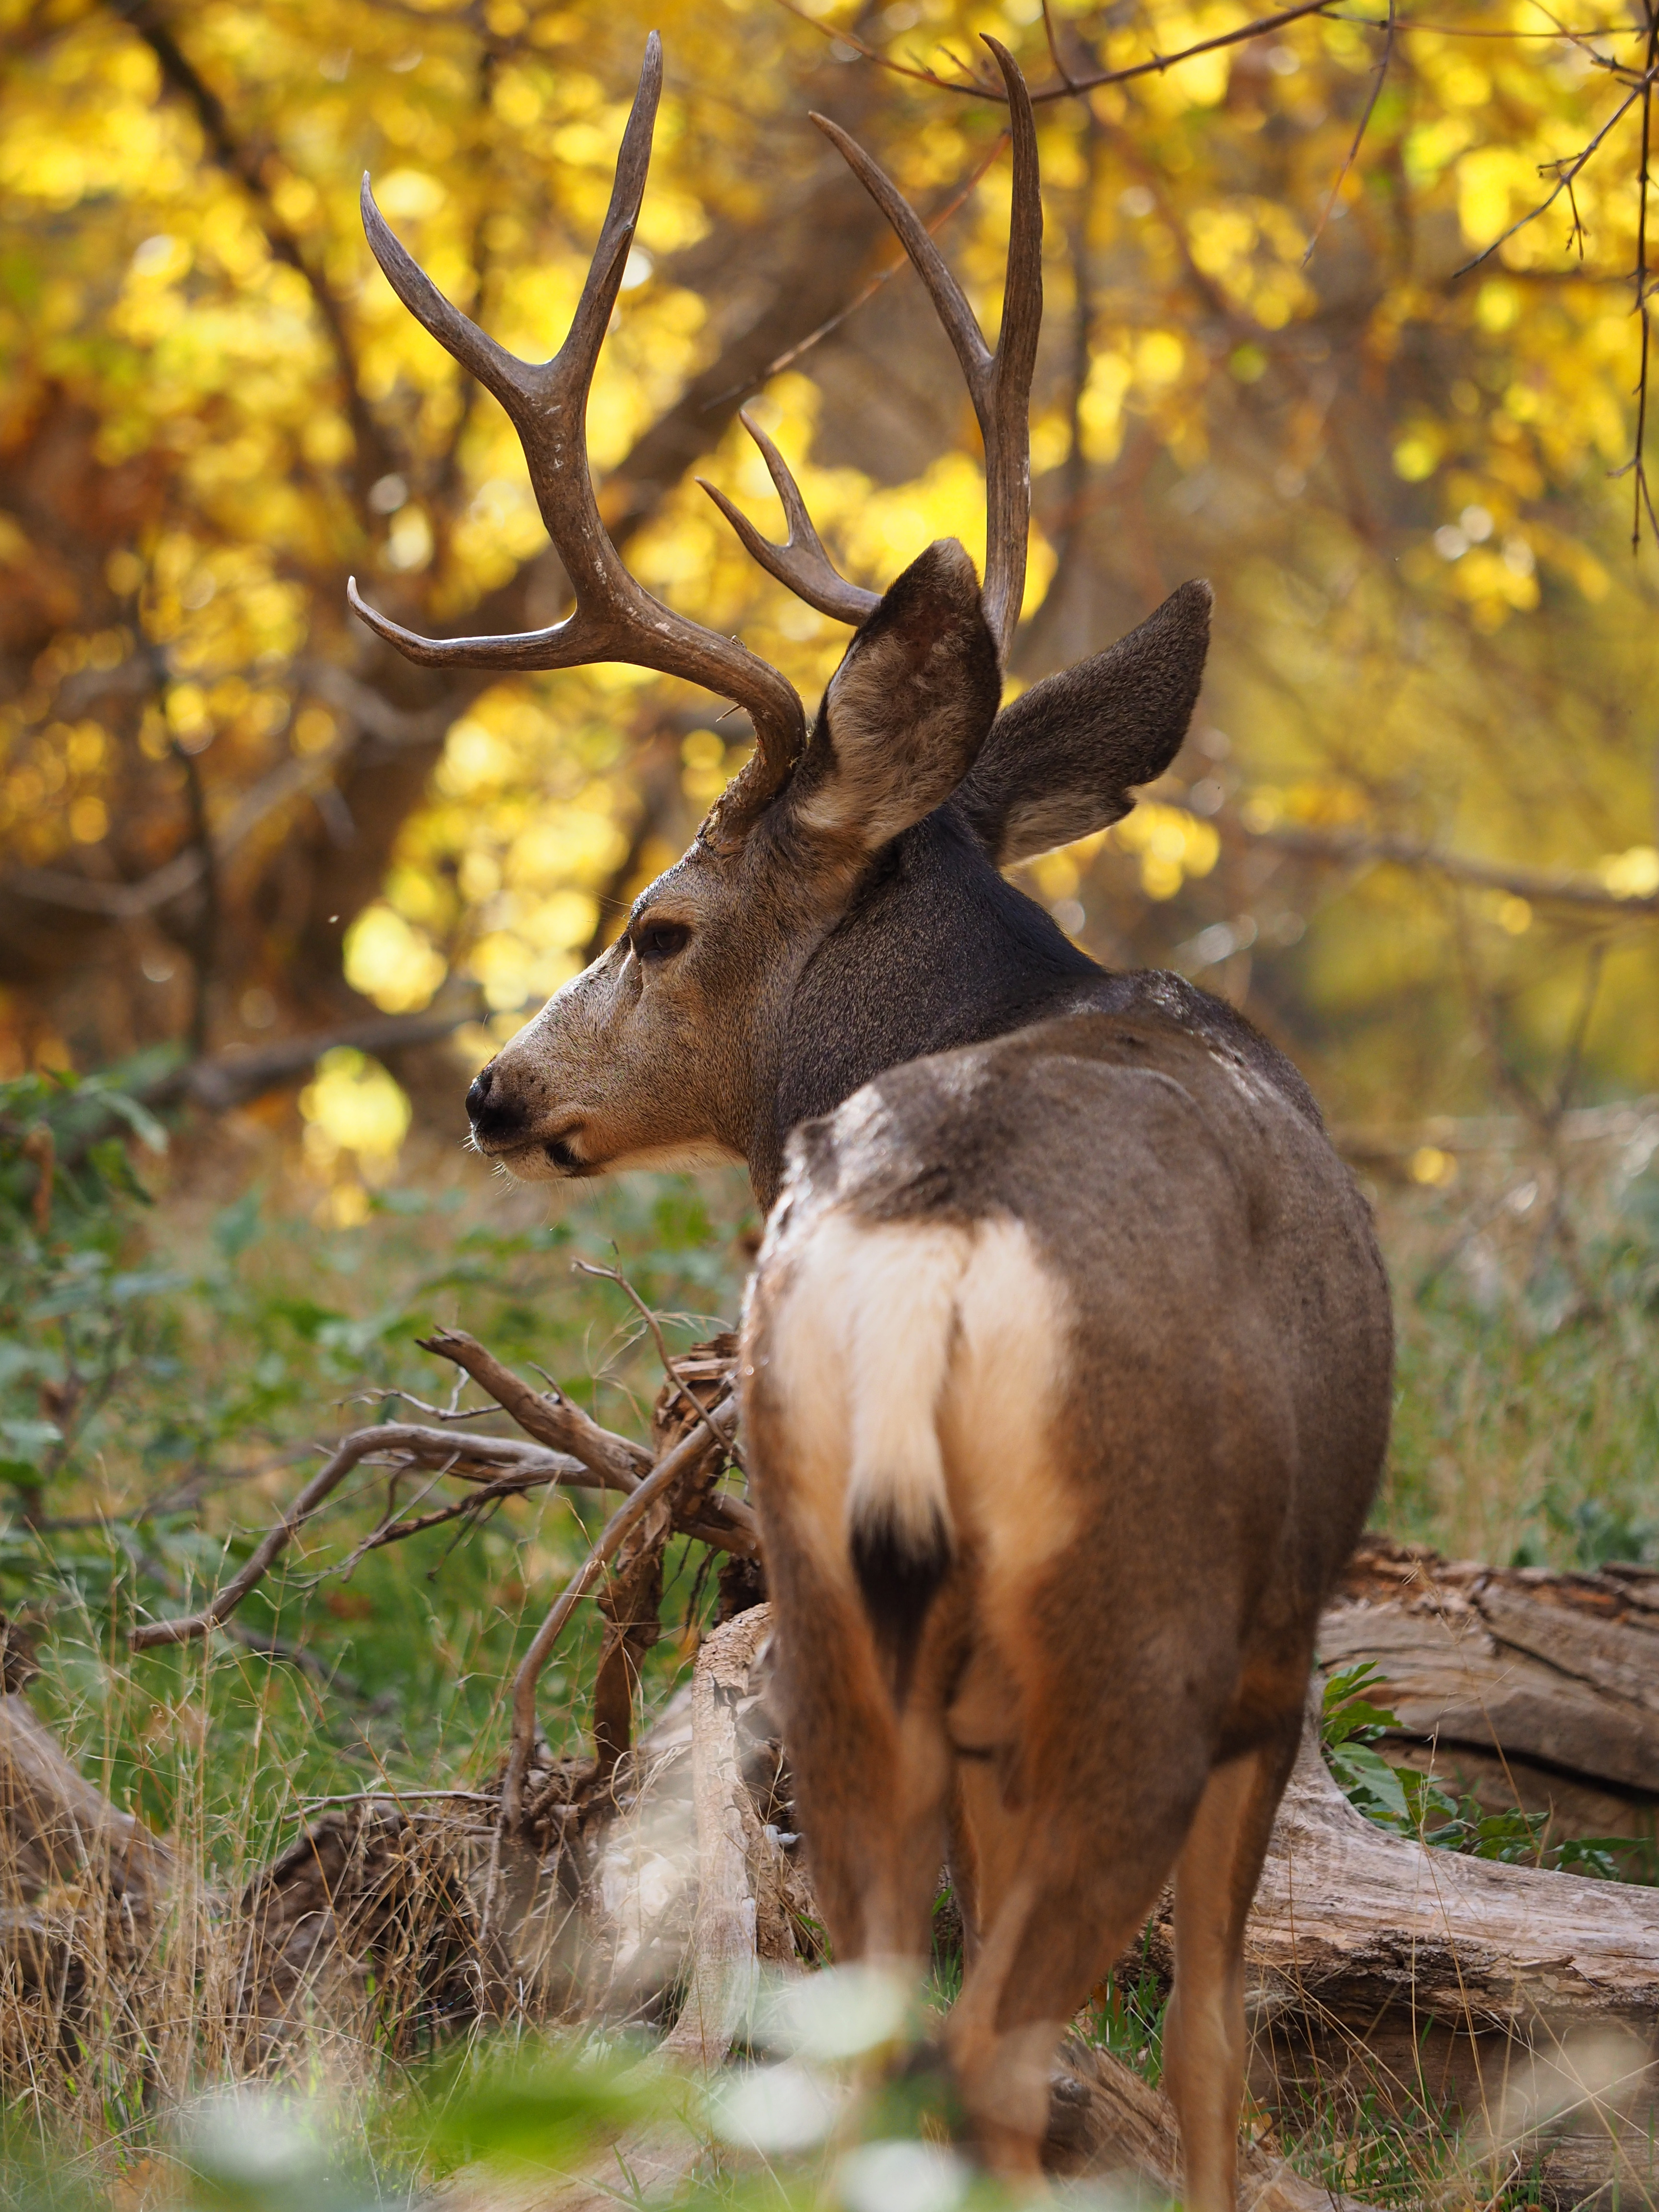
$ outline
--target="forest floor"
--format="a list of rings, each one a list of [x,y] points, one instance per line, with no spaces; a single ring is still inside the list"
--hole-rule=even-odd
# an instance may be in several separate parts
[[[619,1268],[665,1323],[676,1352],[734,1322],[757,1221],[741,1176],[642,1176],[579,1194],[550,1221],[545,1194],[492,1182],[477,1161],[417,1134],[365,1211],[304,1176],[282,1141],[247,1117],[202,1148],[145,1170],[159,1202],[123,1212],[118,1234],[12,1259],[36,1318],[0,1379],[7,1390],[13,1509],[0,1532],[0,1606],[36,1640],[41,1672],[28,1694],[89,1778],[173,1841],[202,1888],[234,1893],[292,1839],[319,1801],[368,1789],[478,1788],[496,1770],[506,1741],[505,1686],[555,1587],[584,1555],[603,1510],[592,1495],[551,1491],[338,1566],[372,1525],[375,1493],[347,1487],[237,1615],[238,1633],[132,1656],[126,1626],[198,1601],[341,1431],[448,1397],[450,1374],[414,1342],[434,1324],[465,1328],[524,1375],[540,1368],[606,1426],[640,1435],[660,1376],[645,1328],[617,1287],[572,1273],[578,1257]],[[1455,1183],[1381,1180],[1373,1193],[1399,1307],[1395,1443],[1373,1524],[1459,1557],[1565,1568],[1659,1557],[1659,1173],[1627,1145],[1586,1148],[1565,1175],[1509,1158],[1465,1162]],[[459,2059],[313,2048],[302,2102],[230,2109],[199,2101],[222,2075],[220,2053],[191,2047],[186,2025],[165,2098],[68,2066],[63,2081],[11,2081],[0,2154],[0,2196],[21,2202],[206,2203],[264,2212],[407,2198],[446,2169],[511,2136],[516,2088],[483,2045]],[[1315,2104],[1297,2128],[1304,2169],[1370,2203],[1467,2202],[1457,2128],[1437,2114],[1340,2114]],[[698,1546],[677,1539],[668,1557],[661,1637],[645,1663],[639,1702],[649,1717],[686,1677],[714,1598]],[[626,2051],[533,2061],[571,2142],[638,2101]],[[598,1628],[579,1616],[540,1689],[555,1752],[580,1745]],[[1152,1982],[1104,1990],[1089,2033],[1156,2080],[1161,2014]],[[57,1388],[66,1446],[31,1442],[23,1397]],[[784,2201],[753,2174],[708,2183],[710,2202]],[[945,2212],[962,2198],[922,2193],[887,2191],[884,2212]]]

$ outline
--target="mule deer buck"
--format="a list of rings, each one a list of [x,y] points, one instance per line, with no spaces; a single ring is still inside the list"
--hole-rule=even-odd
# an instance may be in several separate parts
[[[743,1417],[776,1607],[776,1682],[808,1851],[836,1954],[921,1971],[939,1866],[948,1850],[970,1944],[945,2045],[984,2156],[1009,2176],[1036,2172],[1057,2039],[1175,1872],[1177,1970],[1164,2044],[1192,2208],[1232,2206],[1244,2051],[1242,1936],[1275,1809],[1297,1747],[1316,1617],[1369,1507],[1386,1441],[1391,1376],[1390,1307],[1368,1215],[1297,1072],[1232,1009],[1171,975],[1104,972],[1000,871],[1120,818],[1182,744],[1206,659],[1210,591],[1188,582],[1115,647],[1000,705],[1001,668],[1021,606],[1029,512],[1028,407],[1041,307],[1041,213],[1035,127],[1020,72],[993,40],[1012,118],[1013,204],[1001,334],[994,353],[923,226],[876,163],[831,123],[821,124],[888,216],[944,320],[983,431],[989,520],[984,587],[959,544],[936,542],[879,597],[836,573],[781,457],[754,426],[789,526],[776,546],[714,493],[752,555],[810,605],[857,628],[810,729],[791,684],[740,646],[662,606],[626,573],[600,522],[586,460],[584,404],[641,201],[661,73],[652,36],[599,244],[564,348],[539,368],[510,356],[441,296],[363,198],[369,242],[403,302],[507,409],[575,602],[564,623],[525,636],[426,641],[351,599],[370,626],[416,661],[512,671],[620,659],[702,683],[748,710],[756,749],[683,858],[636,898],[622,937],[495,1055],[467,1094],[476,1146],[524,1178],[739,1158],[770,1217],[744,1323]]]

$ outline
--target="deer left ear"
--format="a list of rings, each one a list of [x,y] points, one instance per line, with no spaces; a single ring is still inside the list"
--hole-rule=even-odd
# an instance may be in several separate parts
[[[1105,827],[1131,811],[1132,787],[1152,781],[1169,766],[1182,744],[1200,690],[1207,650],[1212,593],[1208,583],[1195,580],[1180,586],[1151,617],[1107,651],[1036,684],[1001,713],[957,798],[991,860],[1004,867]]]
[[[981,747],[996,716],[1001,679],[996,647],[981,609],[979,582],[972,561],[957,540],[938,540],[902,574],[860,627],[829,686],[805,757],[790,788],[787,803],[795,825],[811,835],[852,842],[871,853],[940,805],[957,786]]]

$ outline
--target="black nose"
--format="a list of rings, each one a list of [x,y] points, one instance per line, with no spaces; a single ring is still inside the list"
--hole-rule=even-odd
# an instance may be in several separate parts
[[[524,1135],[526,1118],[523,1106],[514,1099],[510,1085],[504,1089],[495,1084],[494,1063],[483,1068],[468,1090],[465,1102],[475,1140],[486,1145],[509,1146]]]

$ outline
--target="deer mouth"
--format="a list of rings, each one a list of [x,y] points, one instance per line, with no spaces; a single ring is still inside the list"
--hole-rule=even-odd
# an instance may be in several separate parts
[[[541,1141],[539,1149],[548,1163],[559,1176],[579,1177],[591,1175],[594,1170],[592,1164],[582,1158],[571,1141],[576,1131],[573,1129],[558,1136]]]
[[[521,1181],[587,1177],[598,1171],[577,1148],[582,1124],[572,1121],[550,1135],[532,1134],[522,1127],[490,1127],[481,1116],[473,1122],[471,1139],[473,1148]]]

